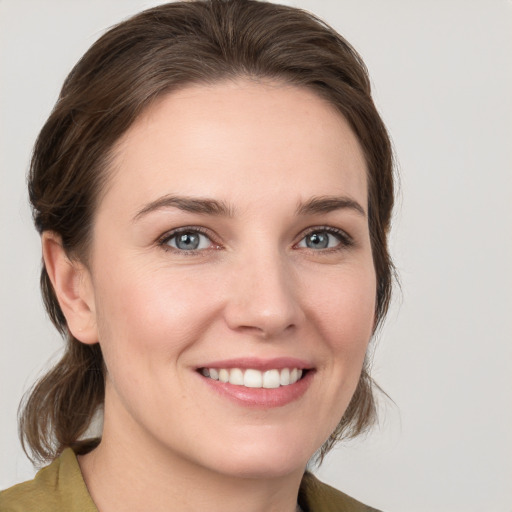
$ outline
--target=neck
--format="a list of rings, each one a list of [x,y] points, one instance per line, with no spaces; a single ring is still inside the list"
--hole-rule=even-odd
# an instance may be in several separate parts
[[[163,512],[171,509],[185,512],[201,510],[212,512],[270,512],[296,512],[299,487],[303,472],[303,468],[289,474],[268,477],[240,476],[222,473],[209,469],[153,444],[131,432],[126,435],[126,430],[111,429],[106,418],[102,441],[98,447],[90,453],[79,458],[83,476],[92,498],[100,512],[145,511]]]

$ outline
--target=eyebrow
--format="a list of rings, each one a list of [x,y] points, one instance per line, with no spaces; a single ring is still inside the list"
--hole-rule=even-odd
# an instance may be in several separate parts
[[[181,196],[166,195],[148,204],[135,215],[133,220],[135,221],[148,214],[157,210],[171,207],[179,209],[184,211],[207,215],[233,217],[233,211],[225,202],[206,198],[193,198]]]
[[[344,209],[348,209],[353,211],[366,218],[366,213],[363,207],[356,201],[348,197],[340,196],[321,196],[319,197],[314,197],[306,202],[304,203],[299,203],[296,211],[297,215],[308,215],[322,213],[326,213],[337,210]]]
[[[158,210],[172,207],[189,212],[207,215],[230,217],[234,217],[234,210],[225,202],[207,198],[195,198],[171,195],[166,195],[151,202],[145,206],[135,215],[133,220],[136,221],[142,217],[150,213]],[[329,212],[342,209],[350,209],[366,218],[366,213],[363,207],[356,201],[348,197],[328,196],[322,196],[320,197],[314,197],[304,203],[299,203],[296,210],[296,215],[309,215]]]

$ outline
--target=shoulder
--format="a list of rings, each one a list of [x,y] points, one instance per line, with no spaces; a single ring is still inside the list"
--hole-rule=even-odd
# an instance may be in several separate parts
[[[72,512],[76,511],[85,512],[98,512],[88,493],[82,477],[76,456],[72,450],[68,448],[63,452],[61,456],[37,473],[34,479],[14,486],[6,490],[0,492],[0,512],[6,512]]]
[[[311,474],[307,472],[304,476],[302,481],[300,490],[299,501],[304,510],[308,512],[379,512],[378,510],[364,504],[328,485],[323,483]]]

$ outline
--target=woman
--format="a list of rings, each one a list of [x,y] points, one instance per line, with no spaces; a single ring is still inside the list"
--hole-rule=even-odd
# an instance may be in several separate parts
[[[32,480],[1,493],[1,510],[201,510],[372,510],[304,473],[307,462],[316,455],[319,461],[339,439],[358,435],[371,425],[374,415],[372,387],[364,360],[369,340],[388,309],[392,269],[386,243],[393,201],[392,159],[388,135],[371,99],[368,76],[361,60],[344,39],[314,17],[296,9],[257,2],[231,1],[173,3],[150,9],[110,30],[86,53],[67,78],[55,108],[37,139],[29,180],[30,197],[43,248],[42,291],[50,317],[68,341],[63,359],[34,387],[21,416],[22,440],[36,461],[54,461]],[[102,438],[83,439],[94,415],[103,413]]]

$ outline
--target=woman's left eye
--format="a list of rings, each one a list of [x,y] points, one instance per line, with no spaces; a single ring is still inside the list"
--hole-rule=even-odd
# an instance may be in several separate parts
[[[329,249],[344,245],[349,245],[348,240],[340,233],[334,232],[327,230],[317,230],[308,233],[297,245],[297,247],[318,250]]]
[[[196,251],[210,248],[212,245],[211,239],[206,235],[198,231],[190,230],[185,231],[181,231],[170,236],[163,240],[162,245],[165,245],[180,251]]]

